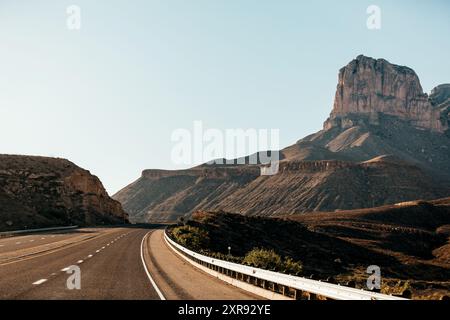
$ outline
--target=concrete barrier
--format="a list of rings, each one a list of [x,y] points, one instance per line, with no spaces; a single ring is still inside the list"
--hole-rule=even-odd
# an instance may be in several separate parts
[[[16,235],[31,233],[43,232],[52,231],[68,230],[72,229],[76,229],[79,227],[77,226],[68,226],[66,227],[60,227],[46,228],[36,229],[20,230],[14,231],[0,232],[0,237]]]

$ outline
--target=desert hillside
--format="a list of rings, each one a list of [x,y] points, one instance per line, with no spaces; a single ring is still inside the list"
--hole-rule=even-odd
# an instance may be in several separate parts
[[[282,257],[289,257],[303,265],[302,276],[363,288],[367,277],[366,268],[371,265],[380,266],[383,278],[382,287],[383,292],[400,294],[404,290],[409,289],[416,299],[438,299],[450,293],[450,198],[429,202],[417,201],[382,207],[333,213],[314,213],[278,218],[252,217],[222,212],[195,212],[191,220],[184,224],[200,229],[207,238],[198,250],[227,259],[229,245],[231,248],[232,260],[238,260],[255,248],[272,249]]]
[[[11,230],[73,225],[88,226],[106,224],[124,223],[128,220],[128,216],[123,210],[120,203],[110,198],[98,178],[67,160],[63,159],[29,156],[7,155],[0,155],[0,231]]]

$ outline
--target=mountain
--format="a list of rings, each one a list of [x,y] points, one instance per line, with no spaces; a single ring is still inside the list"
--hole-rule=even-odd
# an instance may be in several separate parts
[[[140,178],[112,197],[121,202],[130,215],[131,221],[173,221],[178,217],[199,210],[222,210],[248,215],[264,215],[269,216],[290,215],[313,211],[332,211],[365,208],[418,199],[432,199],[450,196],[450,84],[439,85],[428,95],[424,93],[417,75],[412,69],[392,64],[382,58],[378,60],[360,55],[340,70],[333,109],[322,130],[300,140],[295,144],[280,151],[280,172],[272,176],[261,176],[259,165],[238,165],[236,159],[233,165],[204,165],[186,170],[175,171],[145,170]]]
[[[110,198],[99,179],[69,161],[64,159],[30,156],[8,155],[0,155],[0,231],[74,225],[87,226],[124,223],[128,221],[128,216],[123,210],[120,203]]]
[[[365,115],[372,123],[377,123],[377,117],[379,113],[387,115],[391,115],[408,122],[415,127],[441,132],[448,130],[448,85],[434,88],[431,99],[423,91],[418,77],[414,71],[407,67],[391,64],[382,58],[377,60],[364,56],[359,56],[340,70],[333,110],[325,125],[325,129],[336,126],[349,127],[354,125],[353,119],[348,117],[354,114],[360,116]],[[440,104],[446,100],[445,106]]]

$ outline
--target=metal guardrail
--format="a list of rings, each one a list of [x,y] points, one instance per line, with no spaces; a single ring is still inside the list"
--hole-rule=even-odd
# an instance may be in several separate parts
[[[271,283],[272,284],[301,291],[335,300],[409,300],[404,298],[352,288],[305,278],[275,272],[234,263],[205,256],[190,250],[180,245],[174,241],[164,232],[165,240],[175,249],[179,251],[192,260],[224,273],[236,276],[239,274],[253,279]]]
[[[13,235],[30,233],[37,232],[56,231],[62,230],[66,230],[75,229],[79,227],[77,226],[70,226],[66,227],[56,227],[50,228],[32,229],[22,230],[12,231],[0,232],[0,236],[4,236]]]

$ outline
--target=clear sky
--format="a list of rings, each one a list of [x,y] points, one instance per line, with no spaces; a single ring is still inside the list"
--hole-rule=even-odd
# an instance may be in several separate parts
[[[409,66],[417,72],[427,93],[436,85],[450,82],[450,1],[442,0],[428,1],[397,1],[204,0],[52,0],[0,0],[0,153],[41,155],[67,158],[100,177],[111,195],[140,176],[142,170],[148,168],[174,169],[178,167],[171,162],[171,133],[178,128],[192,129],[194,120],[202,120],[205,126],[224,130],[228,128],[279,128],[282,148],[319,129],[331,110],[338,70],[359,54],[386,59],[393,63]],[[81,8],[81,31],[68,31],[66,8],[74,4]],[[381,10],[381,30],[369,30],[366,25],[368,5],[377,4]]]

